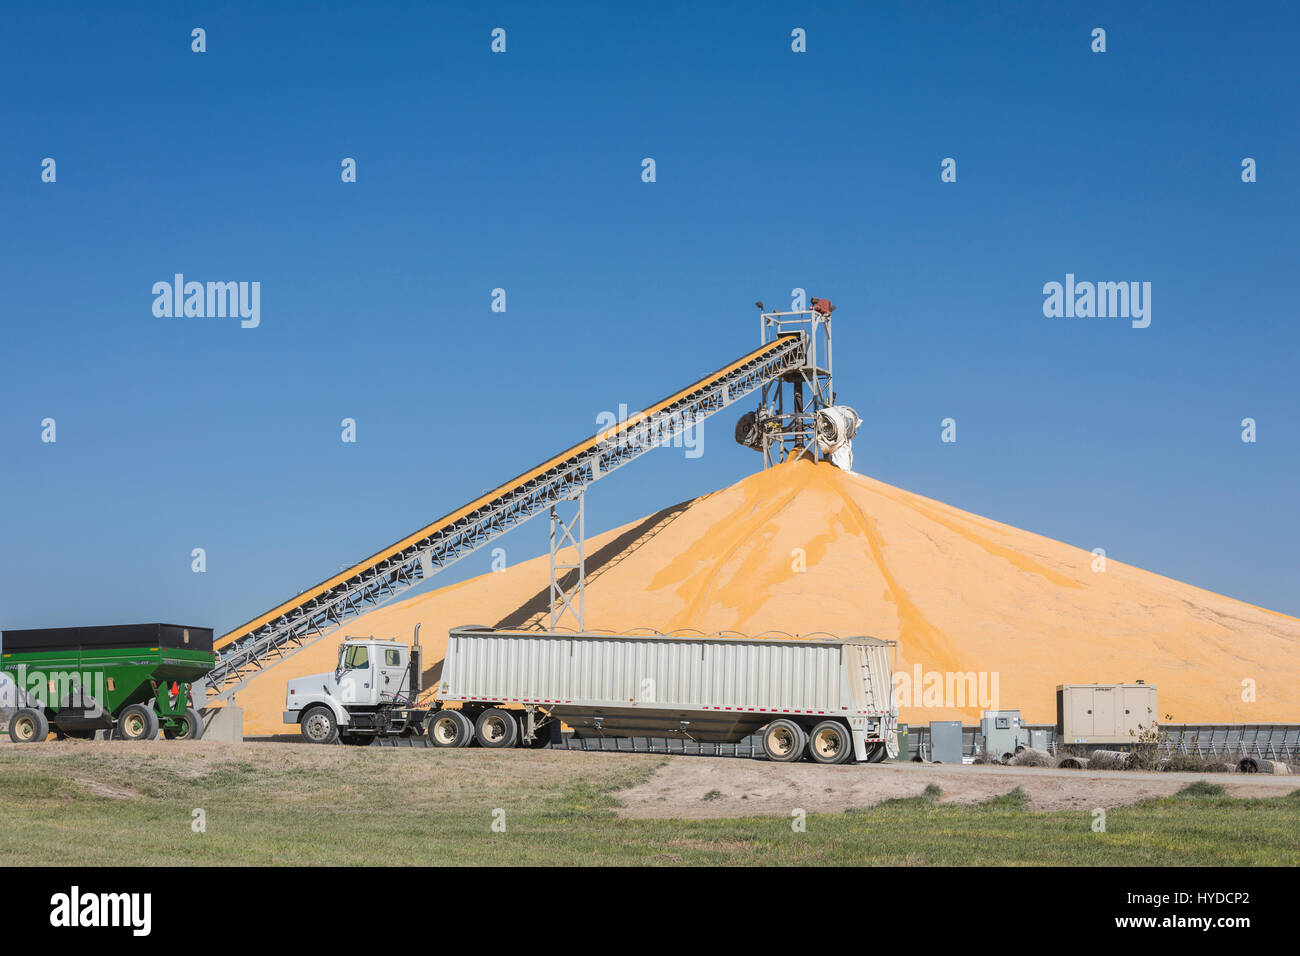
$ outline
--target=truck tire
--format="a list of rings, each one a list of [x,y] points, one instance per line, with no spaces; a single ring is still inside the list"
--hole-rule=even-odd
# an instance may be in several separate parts
[[[480,745],[486,748],[503,749],[515,746],[519,736],[519,726],[516,717],[509,711],[499,708],[489,708],[481,713],[476,721],[475,734]]]
[[[39,743],[45,740],[49,732],[48,720],[41,711],[31,708],[22,708],[16,712],[10,720],[9,729],[10,740],[15,743]]]
[[[832,719],[822,721],[815,726],[809,735],[808,750],[814,762],[825,764],[842,764],[853,757],[853,744],[849,728],[841,721]]]
[[[447,709],[438,711],[431,715],[426,722],[427,735],[436,748],[456,748],[468,746],[474,735],[474,728],[467,717],[459,711]]]
[[[164,737],[169,740],[192,740],[202,738],[203,726],[201,716],[195,708],[187,708],[184,715],[180,721],[180,726],[174,729],[164,729]]]
[[[300,734],[306,742],[316,744],[332,744],[339,738],[339,730],[337,721],[331,709],[323,705],[317,705],[308,708],[303,714],[300,723]]]
[[[784,718],[780,718],[769,723],[763,732],[762,741],[763,750],[768,759],[777,762],[793,762],[802,758],[806,749],[807,733],[796,722]]]
[[[131,704],[122,710],[117,720],[117,737],[127,740],[152,740],[157,737],[159,730],[159,720],[152,708],[142,704]]]

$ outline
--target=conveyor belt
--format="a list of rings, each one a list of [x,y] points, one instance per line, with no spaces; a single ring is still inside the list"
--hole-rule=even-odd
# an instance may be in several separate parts
[[[765,384],[801,367],[806,360],[806,337],[801,333],[781,336],[612,427],[594,435],[340,573],[303,592],[221,637],[215,644],[219,661],[205,683],[208,704],[227,698],[252,677],[326,635],[345,622],[389,600],[532,517],[549,510],[552,503],[569,498],[589,484],[726,407]]]

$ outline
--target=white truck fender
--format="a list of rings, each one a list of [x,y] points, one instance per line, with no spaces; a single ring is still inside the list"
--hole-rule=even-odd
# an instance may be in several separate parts
[[[334,715],[336,722],[340,728],[348,726],[350,722],[348,713],[339,702],[329,695],[323,694],[312,694],[310,695],[296,695],[294,699],[295,709],[285,711],[283,715],[283,723],[300,723],[302,714],[311,707],[320,704],[328,706]]]

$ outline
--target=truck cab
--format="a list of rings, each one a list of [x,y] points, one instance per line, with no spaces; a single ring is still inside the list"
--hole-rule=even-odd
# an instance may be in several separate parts
[[[378,640],[373,637],[347,637],[339,646],[335,671],[290,680],[287,684],[284,723],[299,724],[303,739],[313,743],[369,743],[377,736],[407,736],[420,733],[425,713],[414,706],[419,693],[418,647],[410,647],[396,640]]]

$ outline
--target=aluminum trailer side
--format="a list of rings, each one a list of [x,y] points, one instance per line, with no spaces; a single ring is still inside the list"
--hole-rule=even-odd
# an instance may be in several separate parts
[[[873,761],[897,754],[896,713],[892,692],[892,642],[865,637],[796,640],[694,636],[537,633],[465,627],[452,629],[436,697],[473,715],[505,708],[524,711],[519,734],[526,741],[548,720],[562,720],[579,738],[644,736],[705,742],[736,742],[762,729],[764,750],[771,760],[797,760],[806,754],[818,762]]]

